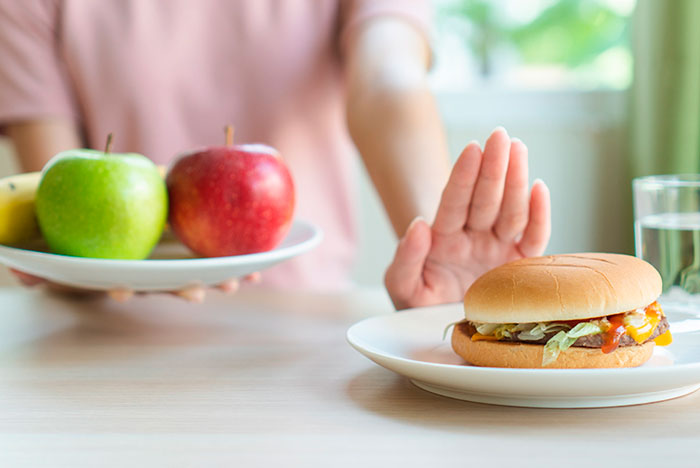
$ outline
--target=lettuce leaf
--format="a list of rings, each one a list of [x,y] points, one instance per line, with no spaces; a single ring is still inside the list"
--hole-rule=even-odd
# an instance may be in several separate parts
[[[544,338],[547,334],[563,330],[567,330],[571,328],[570,326],[562,323],[542,322],[538,323],[503,324],[489,323],[473,323],[478,333],[488,336],[494,336],[501,340],[504,336],[510,338],[517,336],[518,339],[526,341],[535,341]]]
[[[473,323],[478,333],[482,335],[492,335],[493,333],[498,327],[504,324],[492,323]]]
[[[566,330],[572,328],[568,325],[560,323],[546,323],[542,322],[540,323],[533,323],[521,324],[522,326],[518,338],[519,340],[530,341],[534,341],[542,339],[549,333]]]
[[[501,324],[496,328],[492,331],[491,335],[495,336],[498,340],[505,338],[512,338],[517,326],[516,324]]]
[[[458,321],[447,324],[447,325],[443,331],[442,341],[443,340],[444,341],[447,337],[447,335],[450,329],[455,326],[462,323],[468,322],[468,320],[467,319],[463,319]]]
[[[544,348],[542,364],[543,367],[555,361],[558,357],[560,352],[565,350],[572,346],[578,338],[585,336],[598,334],[603,332],[602,328],[597,322],[581,322],[569,331],[560,331],[555,335],[545,344]]]

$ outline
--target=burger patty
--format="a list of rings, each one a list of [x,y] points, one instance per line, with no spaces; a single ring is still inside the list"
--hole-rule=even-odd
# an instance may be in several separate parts
[[[603,346],[603,334],[595,334],[582,337],[577,339],[572,346],[578,347],[599,348]],[[498,341],[517,342],[532,344],[539,344],[544,345],[558,332],[553,332],[545,335],[542,339],[536,340],[521,340],[516,337],[504,337]],[[662,317],[653,333],[644,343],[652,341],[657,337],[669,330],[669,324],[666,317]],[[455,326],[462,327],[462,331],[466,333],[470,337],[477,332],[475,327],[470,322],[464,322]],[[620,339],[619,346],[634,346],[638,344],[632,337],[625,333]]]

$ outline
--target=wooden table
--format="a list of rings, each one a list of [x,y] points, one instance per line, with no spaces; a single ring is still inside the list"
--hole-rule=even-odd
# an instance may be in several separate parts
[[[0,466],[193,466],[356,466],[518,466],[581,466],[700,466],[700,392],[672,401],[635,407],[577,410],[549,410],[491,406],[448,399],[419,390],[406,380],[366,360],[345,342],[345,331],[355,320],[392,311],[384,292],[361,290],[346,294],[326,295],[246,290],[233,297],[212,294],[204,305],[190,305],[171,297],[155,296],[120,304],[102,299],[72,300],[12,287],[0,290]]]

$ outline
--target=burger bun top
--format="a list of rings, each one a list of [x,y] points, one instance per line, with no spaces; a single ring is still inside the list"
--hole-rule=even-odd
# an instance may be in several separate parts
[[[606,316],[645,307],[657,299],[662,290],[662,280],[655,268],[645,261],[633,256],[603,253],[578,253],[526,258],[511,262],[489,271],[477,279],[465,294],[464,302],[465,316],[470,321],[488,323],[521,323],[587,319]]]

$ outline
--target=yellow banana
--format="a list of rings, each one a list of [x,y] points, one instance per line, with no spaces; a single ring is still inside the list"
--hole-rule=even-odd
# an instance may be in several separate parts
[[[35,215],[34,204],[36,191],[41,177],[41,172],[32,172],[0,178],[0,244],[12,245],[38,238],[40,234]]]
[[[41,172],[32,172],[0,178],[0,244],[7,245],[14,245],[37,239],[41,236],[35,214],[35,196],[41,177]],[[167,171],[166,166],[158,166],[159,171],[164,178]]]

